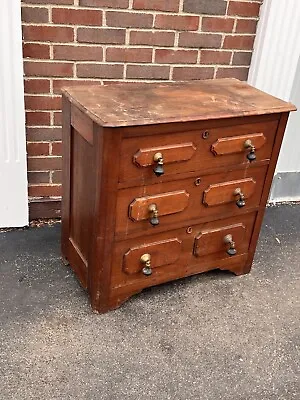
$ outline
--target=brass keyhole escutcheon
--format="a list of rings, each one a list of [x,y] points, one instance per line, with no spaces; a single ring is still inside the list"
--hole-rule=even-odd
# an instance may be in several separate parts
[[[209,132],[208,131],[204,131],[202,134],[202,138],[205,139],[207,139],[209,136]]]
[[[186,230],[187,235],[188,234],[191,234],[193,231],[192,227],[188,227]]]
[[[244,147],[245,149],[249,149],[250,151],[247,155],[247,159],[251,162],[255,160],[256,160],[256,156],[255,151],[256,151],[255,147],[250,139],[249,139],[244,142]]]
[[[196,178],[194,184],[196,185],[194,186],[199,186],[201,183],[201,178]]]
[[[224,237],[224,243],[227,245],[229,245],[229,248],[227,249],[227,253],[229,256],[233,256],[237,254],[237,251],[235,247],[235,243],[231,234],[229,234]]]
[[[153,170],[153,171],[157,177],[158,177],[164,174],[164,170],[163,165],[164,167],[164,162],[162,153],[158,152],[159,153],[155,153],[153,157],[153,160],[156,164]]]
[[[143,274],[147,276],[151,275],[152,274],[151,263],[151,255],[147,253],[145,253],[140,257],[140,261],[144,266],[142,270]]]
[[[245,199],[245,195],[242,193],[241,188],[236,188],[234,192],[234,196],[238,196],[238,200],[236,201],[236,205],[240,208],[244,207],[246,204]]]
[[[150,204],[148,208],[150,214],[150,218],[149,220],[152,226],[156,226],[159,225],[158,210],[157,206],[154,202],[153,204]]]

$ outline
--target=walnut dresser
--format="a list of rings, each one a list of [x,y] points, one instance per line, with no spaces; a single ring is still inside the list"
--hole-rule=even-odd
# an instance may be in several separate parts
[[[89,292],[93,309],[102,313],[115,308],[143,288],[217,268],[231,271],[238,276],[250,271],[272,179],[289,114],[295,107],[234,79],[190,82],[153,84],[118,84],[106,86],[80,86],[63,89],[63,198],[62,221],[62,253],[75,272],[81,283]]]

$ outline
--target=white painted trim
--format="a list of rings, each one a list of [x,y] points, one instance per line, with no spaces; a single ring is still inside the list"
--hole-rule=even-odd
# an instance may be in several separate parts
[[[27,183],[26,154],[25,118],[24,103],[23,70],[22,51],[21,10],[20,0],[1,0],[0,25],[0,52],[1,56],[0,69],[0,191],[0,227],[18,227],[28,225],[28,206]]]
[[[249,74],[248,82],[252,85],[264,91],[282,99],[293,103],[297,106],[298,111],[290,115],[276,171],[276,173],[288,172],[292,173],[300,171],[300,159],[299,155],[300,141],[299,129],[300,117],[300,6],[300,0],[264,0],[261,10],[261,14],[254,46],[254,51]],[[276,201],[271,192],[271,200]],[[285,192],[289,185],[285,185]],[[287,197],[290,193],[286,193]]]

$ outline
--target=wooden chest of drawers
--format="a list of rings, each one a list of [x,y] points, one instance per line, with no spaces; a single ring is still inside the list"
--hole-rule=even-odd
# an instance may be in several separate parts
[[[63,170],[62,251],[84,287],[88,289],[93,309],[102,312],[115,308],[131,296],[146,287],[217,268],[231,271],[237,275],[248,273],[251,267],[265,207],[289,112],[295,109],[293,105],[274,98],[234,79],[224,79],[173,84],[149,84],[76,87],[65,89],[63,95],[63,141],[64,145]]]

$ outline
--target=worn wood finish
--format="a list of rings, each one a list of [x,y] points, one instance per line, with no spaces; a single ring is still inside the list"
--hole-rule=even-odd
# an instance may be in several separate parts
[[[247,123],[235,126],[207,128],[176,133],[161,134],[159,137],[147,136],[143,136],[139,137],[138,142],[140,149],[145,148],[151,148],[155,139],[155,152],[161,152],[165,161],[166,155],[164,149],[165,147],[178,145],[179,149],[185,141],[190,141],[196,149],[191,158],[185,161],[182,160],[182,153],[183,149],[178,150],[178,161],[175,163],[165,163],[164,169],[165,173],[162,177],[156,177],[153,171],[153,163],[140,169],[136,164],[132,162],[132,158],[135,156],[137,147],[137,137],[127,138],[122,142],[121,152],[122,156],[119,177],[119,182],[125,182],[127,186],[129,180],[136,180],[138,185],[150,181],[154,183],[164,181],[169,177],[191,171],[198,171],[201,173],[206,173],[213,169],[224,167],[228,167],[240,164],[241,167],[254,166],[257,162],[270,159],[272,151],[278,120],[274,119],[273,121],[251,123]],[[265,145],[258,148],[256,152],[256,161],[250,164],[247,158],[249,150],[245,149],[237,151],[233,151],[217,158],[211,150],[218,140],[243,136],[243,142],[252,138],[257,132],[262,133],[266,139]],[[238,139],[239,147],[241,144],[240,139]],[[208,137],[204,137],[207,131]]]
[[[143,288],[217,268],[230,270],[239,276],[250,271],[266,203],[289,112],[295,109],[292,105],[265,94],[237,80],[222,80],[169,84],[137,84],[134,88],[121,85],[76,87],[65,90],[63,96],[63,140],[64,144],[63,167],[62,251],[84,287],[88,289],[93,309],[102,313],[117,307]],[[154,173],[154,154],[158,152],[163,154],[164,174],[158,177]],[[244,147],[245,141],[250,139],[255,148],[256,160],[250,163],[246,157],[250,150]],[[152,227],[148,208],[152,203],[156,205],[158,225]],[[246,205],[240,208],[235,204],[240,195],[233,194],[237,188],[241,189]],[[224,242],[225,235],[231,235],[235,245]],[[237,254],[228,255],[228,246],[235,246]],[[149,264],[145,269],[145,258]]]
[[[218,80],[194,81],[183,83],[171,83],[141,84],[127,88],[121,85],[98,86],[77,86],[65,89],[65,93],[71,100],[75,104],[84,111],[96,122],[103,126],[114,127],[176,122],[181,121],[190,121],[205,120],[277,113],[295,110],[294,106],[264,93],[236,79],[222,79]]]

